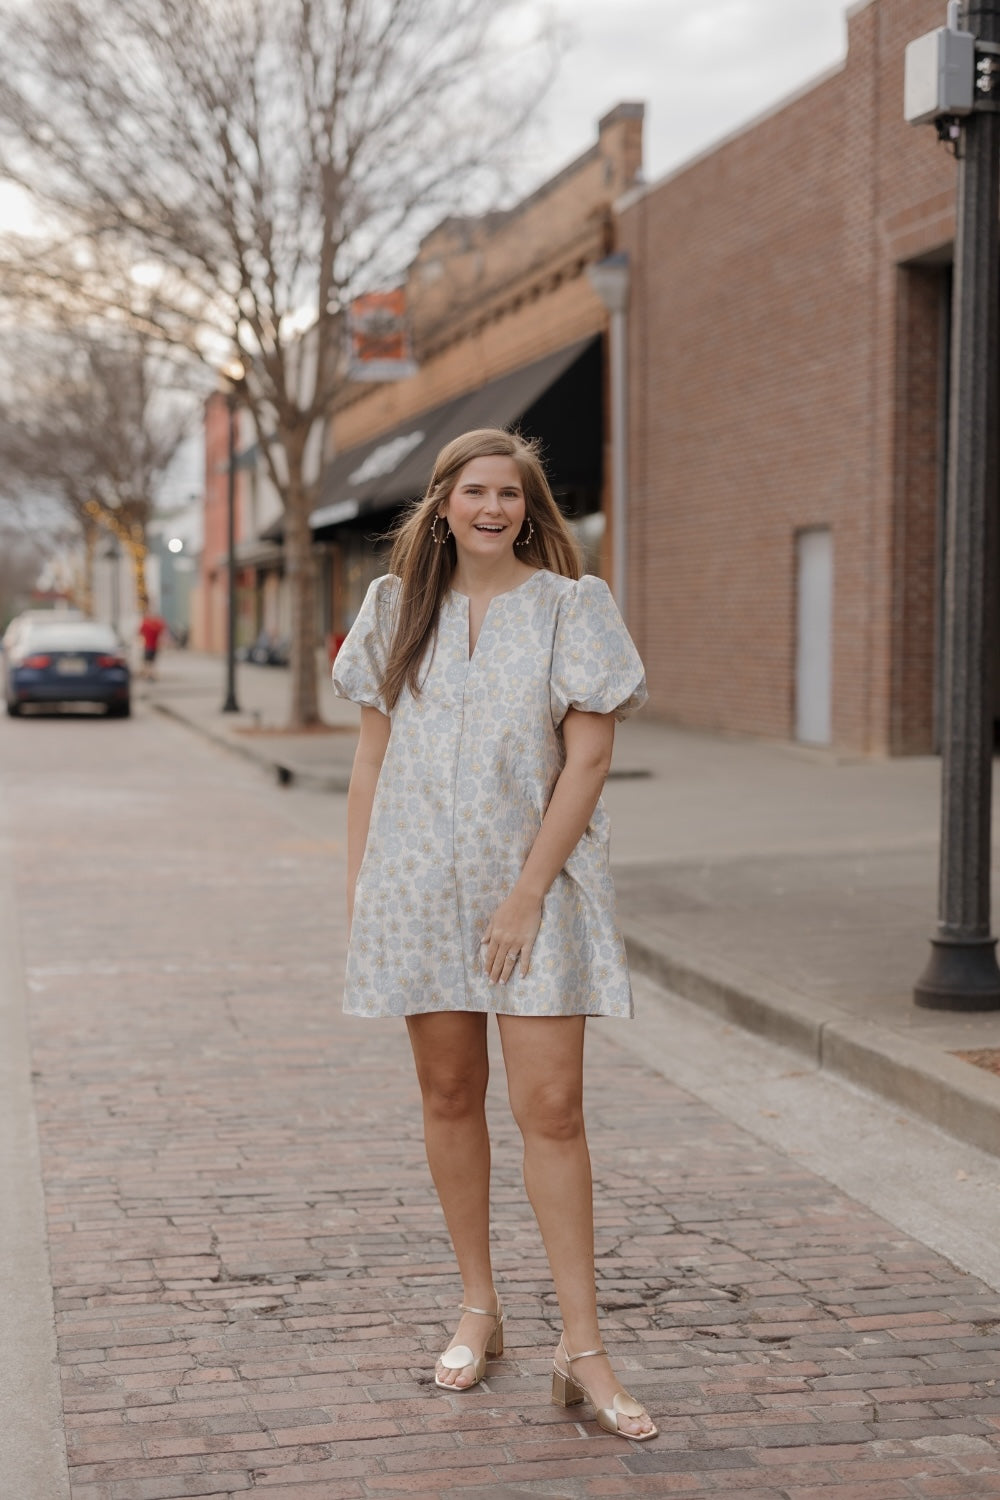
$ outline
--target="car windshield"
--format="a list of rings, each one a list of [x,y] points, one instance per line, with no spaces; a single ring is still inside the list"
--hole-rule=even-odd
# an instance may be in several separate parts
[[[119,653],[121,648],[116,636],[110,628],[99,624],[82,622],[62,624],[33,624],[27,627],[19,644],[22,651],[77,651],[84,652]]]

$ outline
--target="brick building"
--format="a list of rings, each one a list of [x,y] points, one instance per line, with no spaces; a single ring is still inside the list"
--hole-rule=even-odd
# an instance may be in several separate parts
[[[228,496],[230,453],[230,414],[227,396],[220,391],[211,393],[204,404],[203,435],[204,446],[203,533],[199,573],[191,598],[190,642],[196,649],[217,652],[225,651],[227,636],[228,580]],[[234,530],[238,548],[244,549],[256,533],[250,515],[247,469],[237,461],[234,467]],[[237,643],[244,644],[253,637],[254,575],[242,560],[237,572]],[[234,445],[238,454],[242,445],[239,427],[247,419],[239,412]]]
[[[903,51],[908,40],[944,23],[942,0],[864,0],[849,10],[849,50],[843,66],[715,149],[620,206],[616,232],[634,267],[629,322],[630,459],[629,622],[648,667],[652,712],[682,725],[825,743],[876,754],[928,751],[935,740],[935,666],[939,633],[949,296],[956,179],[955,161],[930,128],[907,127],[902,116]]]
[[[453,436],[477,426],[512,424],[543,440],[552,485],[596,572],[607,568],[604,342],[607,315],[585,272],[614,247],[614,203],[640,179],[643,106],[622,103],[601,119],[596,143],[514,208],[477,217],[448,219],[424,240],[408,274],[406,292],[418,372],[398,382],[354,387],[333,418],[334,444],[311,525],[323,558],[329,632],[341,636],[353,620],[370,579],[385,569],[385,549],[379,545],[402,503],[423,493],[436,451]]]
[[[544,439],[555,492],[576,526],[592,569],[610,577],[607,314],[585,273],[615,250],[628,256],[628,620],[647,665],[652,713],[681,725],[837,746],[874,755],[927,752],[936,744],[955,161],[929,128],[909,128],[901,115],[905,43],[944,21],[941,0],[863,0],[849,9],[847,59],[819,81],[657,184],[641,184],[642,105],[621,104],[602,119],[596,144],[511,211],[447,221],[423,242],[406,287],[420,371],[401,382],[357,389],[334,416],[334,448],[313,526],[326,566],[325,613],[336,635],[349,626],[369,580],[386,565],[379,542],[403,501],[421,492],[440,443],[471,426],[514,423]]]

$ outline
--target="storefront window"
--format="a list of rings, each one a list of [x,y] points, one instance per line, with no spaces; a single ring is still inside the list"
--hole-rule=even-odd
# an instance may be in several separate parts
[[[385,541],[373,548],[369,537],[359,534],[344,538],[340,596],[334,603],[337,634],[345,635],[356,618],[371,581],[387,572],[391,547]]]

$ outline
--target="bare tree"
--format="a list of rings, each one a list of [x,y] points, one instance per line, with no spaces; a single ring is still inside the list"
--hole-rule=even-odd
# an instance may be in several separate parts
[[[0,402],[0,468],[4,493],[26,505],[32,496],[58,499],[82,537],[86,559],[81,607],[90,612],[93,562],[100,528],[112,533],[123,546],[131,562],[139,610],[148,609],[145,563],[148,550],[147,525],[153,513],[158,486],[191,425],[192,403],[171,389],[171,367],[144,332],[124,329],[89,333],[79,326],[58,332],[22,332],[18,350],[19,375]]]
[[[0,504],[0,633],[12,616],[27,606],[44,561],[44,551],[37,539],[24,529],[19,517]]]
[[[217,367],[235,356],[243,367],[242,395],[253,414],[266,464],[284,506],[285,557],[292,604],[292,727],[318,719],[315,664],[316,577],[310,530],[325,423],[349,376],[343,356],[345,316],[356,294],[395,283],[422,234],[444,213],[484,206],[501,188],[550,66],[551,48],[535,25],[543,7],[520,0],[39,0],[29,7],[0,0],[0,168],[38,203],[46,233],[6,245],[6,276],[19,295],[61,295],[76,307],[106,308]],[[103,269],[109,260],[130,270],[126,296],[109,292]]]

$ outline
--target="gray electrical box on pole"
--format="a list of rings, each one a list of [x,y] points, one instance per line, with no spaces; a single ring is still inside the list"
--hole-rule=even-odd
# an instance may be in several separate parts
[[[904,117],[911,124],[930,123],[942,116],[962,117],[973,111],[975,86],[975,36],[970,32],[948,26],[929,33],[909,43],[905,53],[904,94]]]

